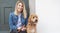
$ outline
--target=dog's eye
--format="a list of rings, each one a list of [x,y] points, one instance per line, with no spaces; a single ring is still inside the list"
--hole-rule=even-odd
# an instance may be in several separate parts
[[[37,18],[36,15],[35,17]]]
[[[33,16],[33,18],[34,18],[34,17]]]
[[[36,18],[37,18],[37,17],[36,16]]]

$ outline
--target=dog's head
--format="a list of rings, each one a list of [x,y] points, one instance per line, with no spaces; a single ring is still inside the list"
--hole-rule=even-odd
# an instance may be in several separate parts
[[[38,16],[35,14],[31,14],[29,17],[28,22],[31,23],[36,24],[38,21]]]

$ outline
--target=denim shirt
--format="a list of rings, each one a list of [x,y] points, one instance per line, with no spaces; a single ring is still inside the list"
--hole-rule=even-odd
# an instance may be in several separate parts
[[[9,23],[10,31],[13,30],[17,30],[17,25],[16,27],[18,20],[18,16],[13,13],[15,12],[11,12],[9,16]],[[28,18],[24,19],[23,14],[21,16],[21,21],[22,25],[26,25],[25,26],[27,25]]]

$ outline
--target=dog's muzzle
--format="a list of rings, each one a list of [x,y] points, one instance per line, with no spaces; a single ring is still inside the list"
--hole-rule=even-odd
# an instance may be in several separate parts
[[[39,21],[37,20],[36,18],[35,22]]]

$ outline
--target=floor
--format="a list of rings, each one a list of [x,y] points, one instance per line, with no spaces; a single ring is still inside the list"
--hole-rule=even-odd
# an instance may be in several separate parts
[[[9,31],[0,31],[0,33],[9,33]]]

